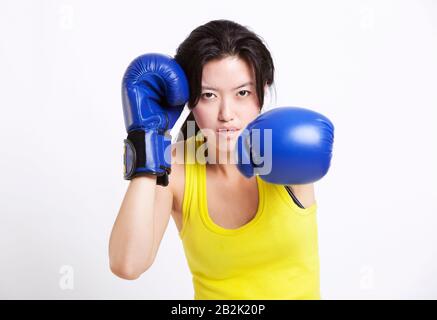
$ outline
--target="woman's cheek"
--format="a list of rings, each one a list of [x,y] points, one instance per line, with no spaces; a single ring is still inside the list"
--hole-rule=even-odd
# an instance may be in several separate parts
[[[201,131],[208,131],[213,129],[215,124],[214,122],[215,116],[213,111],[211,110],[206,110],[202,108],[200,108],[196,111],[195,118],[197,123],[200,128],[204,129],[206,129]],[[206,135],[209,136],[209,134]]]
[[[242,121],[243,119],[248,121],[250,121],[249,122],[253,120],[259,115],[260,111],[260,109],[257,104],[251,103],[241,107],[242,112],[239,112],[239,117]]]

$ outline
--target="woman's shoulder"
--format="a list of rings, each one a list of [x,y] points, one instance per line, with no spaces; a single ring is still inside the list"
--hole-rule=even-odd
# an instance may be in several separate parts
[[[308,208],[313,205],[316,201],[314,183],[308,183],[310,184],[294,185],[289,185],[294,195],[304,207],[304,208]]]

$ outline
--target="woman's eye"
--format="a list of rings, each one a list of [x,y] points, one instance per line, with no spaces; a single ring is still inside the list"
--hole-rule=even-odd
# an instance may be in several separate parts
[[[250,91],[246,90],[241,90],[240,92],[239,90],[239,94],[243,93],[243,95],[240,96],[248,96],[250,93]],[[244,94],[245,92],[247,94]]]
[[[208,93],[203,93],[202,96],[203,97],[207,99],[208,99],[212,98],[214,94],[212,93],[206,92]]]

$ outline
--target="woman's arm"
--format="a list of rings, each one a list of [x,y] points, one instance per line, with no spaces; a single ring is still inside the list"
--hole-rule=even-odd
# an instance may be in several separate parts
[[[132,280],[136,279],[152,265],[156,252],[156,238],[161,239],[167,225],[170,216],[172,205],[172,192],[170,187],[161,187],[156,184],[156,176],[141,176],[131,180],[122,203],[110,237],[109,246],[109,252],[110,268],[113,273],[118,276],[125,279]]]

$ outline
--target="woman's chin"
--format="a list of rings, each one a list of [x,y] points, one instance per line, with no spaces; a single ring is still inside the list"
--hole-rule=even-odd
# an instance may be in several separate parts
[[[230,152],[234,150],[236,144],[237,138],[235,137],[230,137],[226,139],[219,139],[219,141],[217,141],[216,148],[221,152]]]

